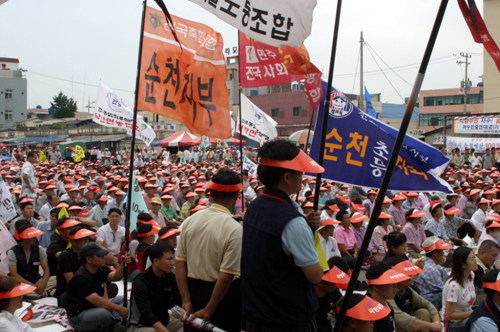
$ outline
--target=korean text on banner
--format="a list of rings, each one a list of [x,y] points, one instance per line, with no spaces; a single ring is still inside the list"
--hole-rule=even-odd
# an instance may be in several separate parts
[[[500,117],[490,116],[486,116],[476,117],[470,116],[472,117],[453,117],[452,125],[453,133],[466,134],[500,134]]]
[[[0,223],[5,223],[13,219],[17,215],[13,200],[12,201],[12,196],[2,176],[0,174]]]
[[[93,117],[93,121],[104,126],[126,129],[128,135],[132,135],[133,117],[133,112],[111,89],[102,82],[100,82],[96,100],[94,116]],[[136,123],[136,137],[144,141],[146,145],[150,146],[156,136],[154,131],[151,126],[144,121],[143,117],[138,115]]]
[[[296,47],[300,47],[311,32],[313,16],[313,11],[317,3],[317,0],[275,0],[271,1],[267,0],[231,0],[221,1],[191,0],[192,1],[252,38],[266,44],[277,47],[285,45]]]
[[[462,137],[446,136],[446,146],[448,151],[458,148],[463,154],[466,148],[473,149],[479,153],[484,153],[486,149],[493,149],[495,150],[500,148],[500,138],[471,137]]]
[[[133,174],[132,184],[134,184],[128,188],[132,188],[132,195],[131,200],[132,204],[131,209],[131,215],[129,220],[130,222],[130,231],[136,230],[137,217],[141,212],[148,213],[148,210],[144,198],[141,193],[141,189],[136,178],[135,174]]]
[[[7,251],[11,248],[17,244],[13,237],[2,221],[0,224],[0,271],[6,274],[10,272],[8,264]]]
[[[138,109],[151,112],[184,123],[191,133],[195,133],[221,138],[229,138],[231,134],[231,129],[229,107],[229,92],[226,86],[226,66],[223,51],[223,43],[222,36],[211,28],[205,25],[180,18],[172,15],[176,33],[182,46],[182,50],[175,40],[169,28],[165,23],[163,13],[147,6],[140,70],[140,82],[138,94]]]
[[[329,114],[325,139],[324,160],[323,166],[325,170],[323,177],[334,181],[373,188],[379,188],[383,179],[394,143],[398,134],[397,130],[369,116],[360,110],[348,99],[341,93],[332,88],[332,92],[329,104]],[[445,170],[449,162],[449,158],[445,157],[440,151],[425,143],[410,136],[406,136],[389,185],[389,190],[408,191],[437,191],[452,193],[450,186],[437,175]],[[321,134],[321,130],[315,130],[311,152],[311,157],[318,161]],[[316,128],[321,128],[324,108],[320,104]]]
[[[312,107],[316,109],[319,104],[321,97],[321,72],[310,60],[308,52],[305,46],[299,47],[295,47],[283,46],[278,48],[256,41],[239,31],[240,86],[246,88],[273,85],[302,80],[307,80],[304,82],[306,94]]]
[[[256,175],[257,175],[257,164],[255,163],[246,156],[244,154],[243,159],[243,170],[247,170],[249,174]]]
[[[241,94],[241,129],[242,135],[262,144],[278,136],[276,126],[277,126],[277,122],[251,102],[245,95]],[[235,130],[235,131],[240,132],[239,117]]]

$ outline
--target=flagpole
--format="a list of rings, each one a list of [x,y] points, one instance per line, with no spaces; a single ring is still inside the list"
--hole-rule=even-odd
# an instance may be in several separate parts
[[[361,247],[358,252],[358,257],[355,264],[339,315],[338,314],[334,329],[335,332],[341,332],[343,320],[347,310],[347,306],[352,296],[355,284],[360,272],[362,263],[379,216],[385,195],[387,191],[397,159],[405,137],[422,84],[425,74],[437,37],[447,6],[448,0],[442,0],[424,54],[405,112],[388,164],[374,207]]]
[[[138,96],[140,77],[140,69],[142,57],[143,35],[147,0],[143,0],[143,7],[139,46],[137,70],[134,107],[133,112],[131,147],[131,150],[129,166],[128,188],[127,201],[127,205],[125,223],[125,255],[127,255],[129,250],[130,222],[132,199],[132,193],[134,165],[134,151],[136,135]],[[123,305],[127,307],[128,302],[127,285],[128,287],[127,281],[128,275],[127,270],[128,266],[125,262],[124,267],[124,288]]]
[[[308,130],[306,142],[304,148],[304,152],[308,154],[308,146],[310,135],[312,129],[313,121],[315,112],[315,108],[314,110],[313,108],[311,116],[310,123]]]
[[[324,157],[325,139],[327,127],[329,105],[330,103],[331,88],[333,79],[333,75],[335,64],[336,51],[337,47],[340,18],[341,12],[342,0],[337,0],[337,4],[335,21],[334,28],[330,62],[329,70],[328,75],[328,80],[326,92],[326,96],[323,114],[321,133],[321,137],[319,151],[318,163],[323,166]],[[314,194],[314,210],[318,210],[319,200],[319,194],[321,183],[321,172],[316,177],[316,184]]]
[[[239,115],[238,113],[239,118],[239,122],[240,146],[239,145],[240,151],[240,170],[242,182],[243,182],[243,165],[242,142],[242,121],[241,100],[241,96],[242,90],[240,84],[241,80],[240,61],[241,50],[240,47],[240,33],[238,29],[238,89],[239,92],[238,97],[239,101],[238,105]],[[246,211],[245,210],[245,203],[244,192],[242,189],[241,193],[242,207],[242,212]]]

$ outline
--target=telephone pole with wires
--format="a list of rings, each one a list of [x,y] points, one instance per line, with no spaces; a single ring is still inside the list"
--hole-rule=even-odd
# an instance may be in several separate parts
[[[463,90],[464,96],[464,114],[467,114],[467,96],[469,91],[471,87],[471,83],[469,79],[468,78],[468,66],[470,63],[468,60],[473,56],[468,53],[462,52],[461,51],[460,56],[466,59],[463,61],[457,61],[457,65],[465,64],[465,75],[464,80],[461,81],[460,89]]]

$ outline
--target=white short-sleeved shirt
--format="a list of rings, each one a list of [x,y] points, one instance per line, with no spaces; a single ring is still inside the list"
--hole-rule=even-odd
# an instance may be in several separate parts
[[[125,228],[118,225],[118,229],[114,233],[109,223],[98,229],[97,234],[97,241],[102,242],[104,247],[111,251],[113,255],[118,255],[121,249],[121,244],[123,239],[125,235]]]
[[[22,186],[21,189],[21,197],[27,196],[31,198],[36,198],[37,196],[36,186],[35,179],[35,173],[33,165],[29,162],[25,162],[22,168],[21,175]],[[22,175],[28,174],[29,183],[34,190],[34,192],[33,192],[29,189],[22,176]]]
[[[472,311],[472,306],[476,298],[475,287],[473,282],[474,278],[473,272],[471,272],[471,277],[465,283],[463,288],[456,280],[448,279],[444,287],[442,300],[443,302],[443,312],[446,307],[446,302],[451,302],[456,303],[456,307],[455,311],[460,312]]]

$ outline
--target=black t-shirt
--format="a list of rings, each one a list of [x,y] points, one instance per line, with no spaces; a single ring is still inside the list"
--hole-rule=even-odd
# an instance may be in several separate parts
[[[394,300],[399,308],[404,312],[408,314],[412,315],[412,306],[413,294],[409,287],[406,287],[403,293],[396,295],[395,299]]]
[[[78,256],[70,247],[61,252],[58,258],[57,278],[57,288],[55,296],[57,297],[67,290],[67,285],[66,280],[63,273],[75,273],[78,269],[80,265],[80,261]]]
[[[47,249],[47,258],[51,276],[56,275],[57,275],[57,271],[58,261],[56,257],[56,253],[60,252],[66,249],[68,245],[68,242],[62,239],[59,234],[55,233],[51,235],[51,242],[48,248]]]
[[[100,296],[104,296],[104,290],[106,286],[107,277],[111,270],[106,267],[102,267],[94,274],[90,274],[88,270],[82,265],[78,269],[68,284],[67,299],[67,305],[66,309],[69,317],[74,316],[87,309],[95,308],[96,307],[85,299],[88,296],[95,293]]]

